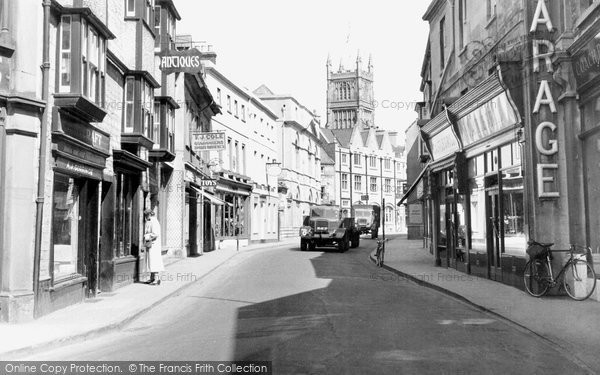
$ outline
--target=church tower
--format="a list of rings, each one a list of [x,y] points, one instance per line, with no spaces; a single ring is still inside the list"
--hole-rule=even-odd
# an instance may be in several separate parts
[[[373,86],[373,68],[371,55],[369,57],[367,66],[363,69],[362,59],[359,52],[357,55],[355,69],[346,69],[341,59],[337,71],[332,70],[331,58],[329,56],[326,63],[327,73],[327,128],[334,129],[349,129],[359,126],[362,128],[367,128],[374,127]]]

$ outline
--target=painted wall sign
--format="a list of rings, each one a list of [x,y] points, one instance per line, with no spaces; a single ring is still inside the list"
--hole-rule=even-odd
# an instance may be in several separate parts
[[[450,125],[443,130],[430,138],[430,146],[433,160],[438,160],[444,157],[452,154],[459,150],[459,144],[457,139]]]
[[[575,76],[578,85],[582,86],[583,85],[600,74],[600,43],[597,39],[593,39],[584,47],[582,51],[575,55],[573,59],[574,63],[573,64]]]
[[[409,211],[408,214],[409,220],[409,224],[423,224],[423,220],[422,205],[420,204],[411,204],[407,206]]]
[[[194,152],[213,151],[218,151],[225,150],[226,146],[226,140],[224,132],[192,132],[192,149]]]
[[[56,158],[54,167],[61,170],[71,174],[87,178],[91,178],[101,180],[103,175],[101,170],[93,168],[82,163],[79,163],[71,160],[60,158]]]
[[[554,138],[557,127],[553,122],[542,118],[535,130],[535,145],[538,152],[538,163],[536,168],[537,178],[537,188],[538,198],[560,198],[560,193],[557,189],[556,178],[559,168],[555,158],[558,153],[558,141]],[[552,41],[544,39],[533,39],[532,43],[533,67],[533,72],[541,76],[533,110],[534,115],[541,116],[542,108],[547,107],[552,115],[558,113],[551,89],[551,81],[553,68],[551,59],[555,52],[555,47]],[[550,34],[553,30],[552,21],[544,0],[537,0],[537,4],[530,30],[530,33],[535,34],[540,27],[545,28]],[[541,66],[546,67],[543,73]]]
[[[60,125],[61,130],[66,134],[90,146],[107,153],[110,151],[110,137],[93,128],[92,126],[74,121],[65,116],[61,116]]]
[[[177,51],[175,50],[159,55],[160,59],[159,67],[162,72],[166,74],[169,74],[177,72],[189,73],[194,74],[202,72],[203,67],[201,63],[202,59],[202,53],[194,48],[183,51]]]

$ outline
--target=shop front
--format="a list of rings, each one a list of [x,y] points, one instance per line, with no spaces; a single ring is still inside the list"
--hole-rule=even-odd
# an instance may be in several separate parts
[[[153,165],[146,160],[128,151],[113,149],[113,165],[114,173],[112,182],[107,182],[103,184],[100,262],[100,287],[103,292],[109,292],[139,280],[140,275],[144,273],[145,257],[141,240],[143,229],[143,214],[144,197],[147,193],[146,170]]]
[[[250,236],[250,224],[248,212],[250,212],[250,205],[251,201],[250,196],[252,189],[252,184],[249,178],[233,173],[225,172],[221,172],[216,187],[216,197],[225,204],[216,207],[214,229],[215,235],[215,239],[222,244],[231,243],[238,241],[244,246],[248,243]]]
[[[431,235],[437,265],[455,269],[512,285],[519,286],[517,279],[525,264],[527,217],[525,213],[523,166],[521,160],[522,136],[520,115],[503,84],[499,72],[466,94],[420,129],[432,159],[422,176],[429,175],[429,198],[426,207],[431,220]]]
[[[99,110],[96,117],[77,116],[73,111],[69,111],[69,102],[57,101],[63,108],[55,107],[53,111],[52,134],[52,197],[49,211],[51,218],[47,274],[41,278],[36,309],[39,316],[81,301],[87,297],[95,296],[99,288],[98,264],[99,260],[99,225],[101,194],[101,189],[106,161],[109,155],[110,136],[92,125],[88,121],[97,120],[104,112]]]

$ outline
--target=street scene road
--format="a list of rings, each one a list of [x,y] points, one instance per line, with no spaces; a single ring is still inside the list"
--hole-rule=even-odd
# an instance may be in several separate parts
[[[251,360],[272,361],[275,374],[396,374],[459,373],[496,374],[519,373],[569,374],[586,373],[564,354],[539,337],[485,312],[433,290],[418,285],[375,267],[367,257],[376,245],[374,240],[362,239],[360,247],[343,253],[325,249],[301,252],[299,246],[284,246],[240,254],[204,278],[135,320],[120,332],[107,334],[33,355],[22,359],[39,360]]]

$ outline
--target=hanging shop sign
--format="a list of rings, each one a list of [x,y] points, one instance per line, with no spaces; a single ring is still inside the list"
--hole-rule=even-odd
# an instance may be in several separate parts
[[[539,85],[533,110],[534,118],[541,119],[535,130],[535,145],[538,152],[536,173],[537,177],[537,194],[540,199],[556,198],[560,197],[557,181],[558,171],[557,157],[558,151],[558,140],[556,140],[556,132],[557,127],[552,120],[557,111],[551,88],[553,74],[552,57],[555,52],[555,46],[552,41],[545,39],[537,39],[536,34],[539,28],[545,29],[540,35],[551,35],[553,28],[552,21],[544,0],[537,0],[537,4],[530,30],[533,35],[532,46],[532,57],[533,71],[542,79],[537,79]],[[542,66],[546,66],[542,72]],[[547,108],[549,112],[542,109]],[[543,118],[545,114],[548,118]]]
[[[159,67],[162,72],[166,74],[177,73],[189,73],[194,74],[202,72],[202,53],[198,50],[194,48],[182,51],[172,50],[160,55],[160,63]]]
[[[192,132],[192,149],[195,153],[207,151],[220,151],[225,150],[226,146],[226,140],[224,132]]]

